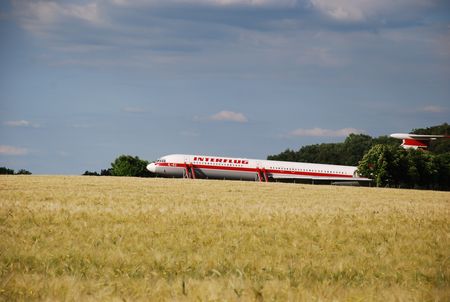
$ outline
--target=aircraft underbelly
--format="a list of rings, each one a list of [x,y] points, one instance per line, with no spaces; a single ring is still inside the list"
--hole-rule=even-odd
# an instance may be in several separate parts
[[[197,174],[203,174],[205,178],[216,179],[220,179],[241,180],[255,180],[257,176],[258,175],[254,172],[234,171],[215,169],[200,168],[202,169],[196,169],[196,171],[201,172]]]
[[[158,174],[167,177],[183,177],[185,170],[184,168],[174,167],[159,167],[156,172]]]
[[[254,172],[232,171],[218,169],[196,168],[195,169],[196,178],[222,179],[237,180],[253,180],[257,179],[257,174]],[[173,177],[180,178],[184,177],[186,173],[186,169],[179,167],[159,167],[156,172],[156,173],[165,177],[169,177],[169,178]]]

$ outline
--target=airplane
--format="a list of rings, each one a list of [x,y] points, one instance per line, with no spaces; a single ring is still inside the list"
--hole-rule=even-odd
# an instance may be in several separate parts
[[[147,166],[147,170],[160,176],[178,178],[196,178],[217,179],[240,180],[248,180],[265,182],[283,180],[297,180],[322,181],[333,181],[341,183],[347,182],[351,182],[359,184],[359,182],[371,182],[369,178],[360,177],[357,172],[357,167],[339,165],[319,164],[295,162],[265,160],[197,155],[173,154],[164,156],[153,162]]]
[[[431,140],[434,140],[444,138],[450,138],[450,136],[446,135],[426,135],[398,133],[395,133],[390,135],[391,137],[403,140],[401,146],[406,149],[427,149],[429,146]]]

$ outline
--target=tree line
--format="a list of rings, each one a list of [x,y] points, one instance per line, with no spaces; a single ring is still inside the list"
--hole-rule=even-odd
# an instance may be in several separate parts
[[[375,145],[380,144],[393,146],[397,147],[401,144],[400,140],[386,136],[381,136],[377,138],[372,138],[371,136],[363,134],[351,134],[341,143],[326,143],[302,146],[298,151],[287,149],[279,154],[273,155],[269,155],[266,159],[270,160],[289,161],[315,163],[330,164],[356,166],[365,154]]]
[[[401,140],[383,136],[375,138],[362,134],[350,134],[343,143],[328,143],[303,146],[297,151],[288,149],[276,155],[270,155],[266,158],[273,160],[304,162],[358,166],[358,172],[361,176],[373,179],[376,186],[391,187],[418,188],[446,190],[450,190],[450,139],[432,140],[427,151],[410,149],[406,150],[400,147]],[[425,128],[413,129],[411,133],[419,134],[448,135],[450,128],[449,124],[445,123],[441,125]]]
[[[95,171],[90,171],[86,170],[82,175],[87,176],[120,176],[143,177],[153,177],[154,175],[145,168],[149,163],[148,161],[140,159],[138,156],[124,155],[119,155],[111,164],[110,168],[103,169],[99,172]],[[24,169],[21,169],[16,172],[12,169],[4,167],[0,167],[0,175],[31,175],[32,173]]]
[[[33,174],[31,172],[24,169],[21,169],[16,172],[12,169],[11,169],[4,167],[0,167],[0,175],[29,175]]]

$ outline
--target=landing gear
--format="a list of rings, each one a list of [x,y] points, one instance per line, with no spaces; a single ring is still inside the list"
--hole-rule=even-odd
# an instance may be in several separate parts
[[[196,179],[195,170],[195,169],[194,165],[186,163],[184,164],[185,168],[185,169],[183,173],[183,178],[192,179]]]
[[[261,169],[259,168],[257,168],[257,178],[259,181],[260,182],[266,182],[270,181],[268,179],[267,173],[265,168]]]

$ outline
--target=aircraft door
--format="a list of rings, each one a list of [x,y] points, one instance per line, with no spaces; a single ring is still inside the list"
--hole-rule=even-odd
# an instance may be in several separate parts
[[[257,181],[261,181],[262,180],[261,171],[261,165],[260,161],[256,161],[256,171],[257,171],[256,175],[256,179]]]

